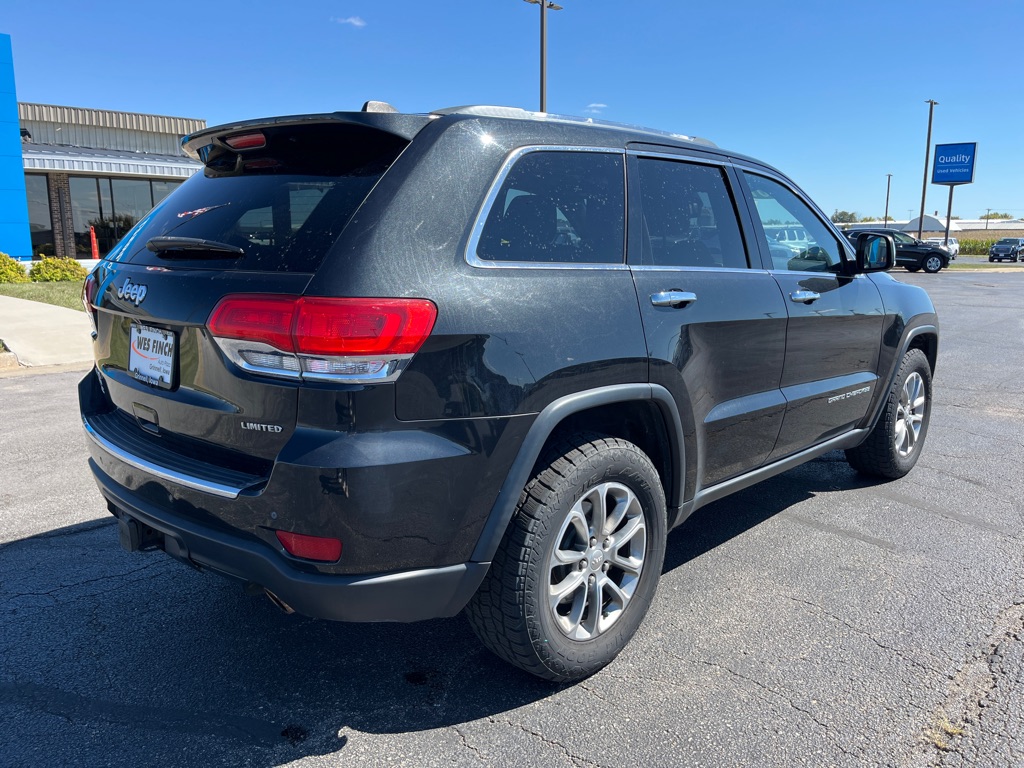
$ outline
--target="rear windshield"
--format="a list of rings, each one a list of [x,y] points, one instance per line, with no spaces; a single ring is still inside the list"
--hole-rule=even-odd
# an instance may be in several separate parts
[[[204,153],[207,165],[151,211],[119,243],[107,258],[140,264],[259,271],[314,272],[361,203],[408,142],[389,134],[363,126],[315,125],[263,128],[266,146],[235,152],[222,145]],[[154,238],[187,238],[209,241],[229,248],[202,250],[169,247],[156,252],[146,246]]]

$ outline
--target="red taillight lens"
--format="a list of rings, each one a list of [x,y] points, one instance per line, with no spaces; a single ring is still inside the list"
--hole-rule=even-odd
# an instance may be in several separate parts
[[[256,373],[354,383],[394,381],[431,333],[437,316],[437,308],[431,301],[422,299],[358,298],[324,298],[258,294],[240,294],[226,296],[215,308],[208,322],[209,329],[223,351],[239,366]]]
[[[224,141],[230,148],[241,150],[246,149],[261,148],[266,145],[265,135],[260,132],[253,132],[255,133],[239,134],[225,138]]]
[[[278,539],[287,552],[295,557],[324,562],[335,562],[340,559],[342,548],[342,543],[339,539],[314,536],[287,532],[279,530],[275,532]]]
[[[421,299],[332,299],[304,298],[300,301],[294,336],[298,353],[321,355],[370,356],[414,354],[430,334],[438,313],[433,302]]]
[[[263,342],[283,351],[293,351],[292,329],[298,297],[265,295],[235,295],[226,297],[217,305],[208,322],[209,330],[217,337]]]
[[[90,272],[85,279],[83,283],[81,298],[87,312],[92,312],[94,301],[96,296],[97,284],[96,278],[94,273]]]

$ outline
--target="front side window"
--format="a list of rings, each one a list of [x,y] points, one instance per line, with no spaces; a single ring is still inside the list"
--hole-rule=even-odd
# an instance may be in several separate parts
[[[748,268],[748,261],[734,205],[723,172],[720,168],[672,160],[640,158],[639,168],[643,231],[641,264],[655,266]]]
[[[517,160],[500,187],[487,215],[476,250],[476,256],[483,261],[508,262],[616,264],[623,262],[625,206],[623,157],[618,154],[584,151],[537,151],[527,153]]]
[[[842,262],[842,248],[838,240],[816,214],[788,188],[770,179],[750,173],[745,174],[765,236],[763,243],[770,252],[773,270],[825,272],[834,272]]]

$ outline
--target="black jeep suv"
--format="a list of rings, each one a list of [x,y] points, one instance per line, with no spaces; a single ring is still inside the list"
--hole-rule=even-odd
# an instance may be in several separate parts
[[[861,233],[882,234],[889,235],[894,239],[896,247],[895,263],[911,272],[916,272],[923,269],[926,273],[937,273],[942,269],[948,267],[951,257],[949,252],[943,247],[920,240],[899,230],[891,229],[871,229],[869,230],[850,230],[845,233],[853,242]]]
[[[84,299],[95,327],[95,366],[79,387],[95,477],[127,550],[159,549],[192,566],[238,579],[289,612],[346,621],[410,621],[465,613],[483,642],[499,656],[542,678],[576,680],[606,665],[635,632],[656,593],[668,532],[701,506],[837,448],[862,472],[895,479],[914,467],[927,432],[938,340],[937,318],[926,292],[890,278],[894,245],[887,235],[864,235],[852,246],[788,178],[760,162],[681,135],[503,108],[469,107],[418,115],[373,111],[273,118],[211,128],[185,138],[184,148],[205,166],[131,230],[85,283]],[[803,233],[791,244],[765,234],[781,225]]]

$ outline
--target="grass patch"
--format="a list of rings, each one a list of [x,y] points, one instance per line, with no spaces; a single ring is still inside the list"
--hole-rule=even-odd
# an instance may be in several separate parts
[[[0,295],[35,301],[85,312],[81,299],[82,283],[76,282],[34,283],[0,283]]]
[[[992,263],[988,262],[957,262],[955,261],[950,263],[946,269],[953,270],[987,270],[1003,268],[1011,266],[1011,263],[996,262]]]

